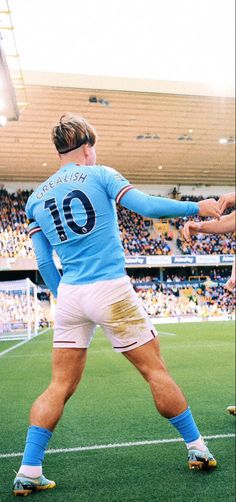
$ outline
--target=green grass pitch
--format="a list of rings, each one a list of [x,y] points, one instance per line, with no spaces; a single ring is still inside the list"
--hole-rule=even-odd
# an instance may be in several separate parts
[[[202,502],[235,501],[234,438],[230,437],[235,431],[235,418],[226,412],[227,405],[234,404],[234,326],[232,322],[163,325],[159,330],[176,336],[161,335],[162,352],[171,373],[185,392],[197,423],[203,435],[230,435],[224,438],[210,439],[208,444],[218,461],[218,468],[213,472],[188,471],[186,451],[183,443],[148,444],[139,446],[46,454],[44,465],[44,474],[57,482],[57,489],[33,495],[31,500],[87,502],[165,502],[180,501]],[[76,393],[67,404],[64,414],[54,434],[49,446],[54,449],[60,449],[177,438],[179,434],[156,411],[146,382],[122,355],[114,353],[102,332],[98,329],[89,351],[87,364],[83,379]],[[23,451],[29,411],[32,402],[46,387],[50,378],[50,369],[52,332],[42,335],[0,358],[1,405],[0,410],[1,433],[0,438],[0,502],[12,500],[11,489],[14,472],[19,466],[21,458],[1,458],[3,454]],[[8,347],[7,342],[0,342],[0,353]]]

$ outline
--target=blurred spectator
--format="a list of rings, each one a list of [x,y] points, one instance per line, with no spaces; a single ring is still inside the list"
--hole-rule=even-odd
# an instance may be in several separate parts
[[[147,289],[140,286],[135,287],[135,283],[134,286],[143,305],[148,314],[153,317],[171,317],[194,316],[201,317],[218,316],[228,316],[235,312],[235,300],[234,295],[225,291],[224,287],[219,286],[215,287],[202,286],[196,289],[192,286],[179,289],[174,286],[170,286],[159,284],[154,284]]]
[[[23,257],[30,257],[34,256],[31,241],[28,237],[27,230],[27,221],[25,211],[25,204],[31,192],[27,190],[19,190],[15,193],[10,194],[3,186],[0,189],[0,257],[10,258]]]
[[[187,243],[182,237],[178,238],[176,242],[178,247],[183,254],[203,255],[204,254],[235,254],[235,242],[232,238],[232,234],[218,235],[212,235],[198,234],[195,236],[191,236],[191,242]]]
[[[1,323],[0,334],[6,332],[10,333],[16,330],[20,330],[25,331],[27,328],[29,313],[27,294],[19,294],[15,292],[11,291],[0,291],[0,315]],[[44,310],[39,302],[37,302],[37,314],[40,326],[41,326],[48,322],[46,318]],[[32,321],[33,322],[35,318],[35,302],[34,297],[30,296],[30,309]]]
[[[176,230],[181,231],[187,218],[171,219],[170,222],[171,226],[166,234],[153,238],[150,233],[154,227],[147,227],[144,219],[138,214],[131,212],[118,205],[117,210],[120,233],[124,249],[126,255],[169,255],[173,254],[173,244],[176,243],[180,253],[187,254],[233,254],[235,251],[235,243],[230,235],[209,235],[199,234],[193,237],[190,244],[181,238],[181,233],[176,237]],[[20,190],[11,194],[2,186],[0,189],[0,257],[8,258],[27,257],[34,257],[31,240],[28,237],[27,224],[25,212],[25,205],[28,198],[32,191],[24,190]],[[200,196],[184,196],[180,200],[189,200],[198,202],[204,198]],[[199,221],[199,217],[193,218]],[[174,226],[175,231],[171,230]]]
[[[180,234],[176,241],[177,246],[182,254],[188,254],[200,255],[207,254],[235,254],[235,242],[232,238],[232,234],[218,235],[213,235],[197,234],[196,236],[192,236],[191,242],[187,243],[181,236],[181,231],[184,225],[188,218],[180,218],[175,220],[171,220],[171,224],[178,230],[180,231]],[[180,200],[187,200],[197,202],[205,198],[201,196],[182,196]],[[201,221],[203,218],[197,217],[191,218],[195,221]],[[225,214],[230,213],[233,209],[227,209]],[[218,196],[213,196],[213,198],[218,199]]]
[[[171,248],[167,241],[167,239],[161,236],[154,239],[150,237],[150,233],[146,226],[143,217],[118,205],[117,209],[120,233],[124,250],[126,255],[168,255],[172,254]],[[171,232],[167,234],[168,241],[172,240],[173,236]]]

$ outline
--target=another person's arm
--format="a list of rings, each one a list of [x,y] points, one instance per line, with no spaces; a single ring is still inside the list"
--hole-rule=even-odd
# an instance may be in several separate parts
[[[228,215],[222,216],[219,220],[215,219],[208,221],[199,222],[189,221],[185,224],[182,232],[185,239],[189,241],[192,235],[199,233],[214,234],[221,234],[230,232],[234,232],[236,227],[236,212],[234,211]]]
[[[232,207],[234,207],[236,204],[236,196],[235,192],[231,192],[221,196],[219,200],[219,205],[221,212],[222,215],[226,209]]]
[[[234,256],[234,262],[232,267],[231,276],[230,278],[225,285],[225,287],[228,291],[233,292],[236,285],[236,261]]]

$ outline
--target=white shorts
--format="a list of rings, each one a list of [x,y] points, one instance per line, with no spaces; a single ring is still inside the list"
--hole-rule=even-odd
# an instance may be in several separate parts
[[[53,348],[88,348],[92,339],[96,325],[100,325],[111,342],[115,351],[120,352],[131,350],[140,346],[155,338],[157,334],[131,284],[128,275],[118,279],[97,282],[89,284],[79,285],[69,285],[61,283],[58,290],[58,296],[55,315],[54,340]]]

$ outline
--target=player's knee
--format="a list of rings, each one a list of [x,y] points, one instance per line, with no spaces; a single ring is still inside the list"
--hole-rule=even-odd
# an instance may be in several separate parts
[[[53,381],[50,387],[51,387],[52,391],[59,396],[65,402],[73,395],[77,387],[77,382],[73,381],[62,382],[54,381]]]
[[[142,374],[146,381],[150,384],[154,383],[158,383],[163,377],[166,373],[166,369],[165,368],[163,365],[158,366],[160,367],[155,368],[151,368],[147,366],[148,367],[143,368]]]
[[[74,393],[77,387],[77,384],[73,383],[69,383],[65,389],[64,396],[65,394],[65,401],[67,401]]]

